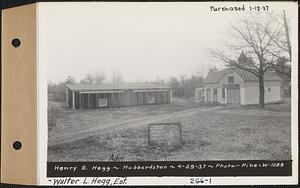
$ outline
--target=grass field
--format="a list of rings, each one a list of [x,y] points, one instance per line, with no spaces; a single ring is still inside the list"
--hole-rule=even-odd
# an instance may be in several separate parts
[[[107,161],[112,154],[122,156],[125,161],[164,160],[172,161],[181,160],[245,160],[249,159],[258,160],[286,160],[291,159],[291,125],[290,104],[286,102],[279,104],[266,105],[266,109],[259,109],[255,106],[248,106],[244,107],[236,106],[224,106],[200,104],[195,104],[183,99],[174,99],[173,104],[143,106],[122,108],[102,109],[79,111],[66,110],[60,105],[53,102],[49,102],[50,107],[56,106],[61,108],[61,113],[56,121],[56,126],[49,130],[48,149],[48,161]],[[182,123],[183,144],[183,148],[161,148],[148,145],[147,125],[150,123],[157,123],[178,122]]]

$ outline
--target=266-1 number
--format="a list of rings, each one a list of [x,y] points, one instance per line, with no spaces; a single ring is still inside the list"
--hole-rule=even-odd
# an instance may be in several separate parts
[[[190,184],[198,184],[207,183],[211,183],[211,178],[190,178]]]

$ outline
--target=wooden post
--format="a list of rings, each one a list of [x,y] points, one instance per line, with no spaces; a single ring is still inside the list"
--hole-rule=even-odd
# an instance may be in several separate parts
[[[96,93],[96,102],[95,100],[96,104],[96,108],[98,108],[99,104],[98,103],[98,93]]]
[[[88,110],[90,107],[90,98],[89,100],[90,93],[86,94],[88,95],[87,106]]]
[[[110,107],[111,103],[110,98],[111,100],[110,93],[107,93],[107,107]]]
[[[172,103],[172,90],[169,90],[170,99],[169,103]]]
[[[79,93],[79,109],[81,109],[81,93]]]
[[[73,108],[75,111],[75,93],[76,92],[72,91],[72,97],[73,95],[72,100]]]
[[[66,88],[66,98],[67,108],[69,108],[69,104],[68,95],[68,88]]]
[[[227,88],[225,88],[225,104],[228,104],[228,100],[227,102],[228,99],[227,98],[227,91],[228,93]]]

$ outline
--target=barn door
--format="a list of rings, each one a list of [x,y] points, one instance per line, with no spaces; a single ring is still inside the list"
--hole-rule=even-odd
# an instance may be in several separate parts
[[[217,89],[214,88],[213,91],[213,102],[217,102]]]
[[[211,89],[207,89],[206,92],[206,98],[207,100],[205,101],[211,102]]]
[[[228,88],[227,91],[227,103],[230,104],[240,104],[240,89],[238,88]]]

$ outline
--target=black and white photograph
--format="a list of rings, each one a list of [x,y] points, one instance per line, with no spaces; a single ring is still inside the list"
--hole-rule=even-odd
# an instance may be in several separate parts
[[[76,12],[69,8],[66,16],[63,6],[54,6],[56,17],[62,18],[49,23],[48,27],[65,28],[51,33],[57,37],[49,37],[48,45],[50,49],[48,55],[48,116],[49,142],[48,161],[96,161],[119,160],[134,161],[161,160],[165,161],[192,160],[275,159],[291,159],[291,99],[291,51],[289,14],[284,10],[271,12],[233,13],[226,17],[216,14],[210,18],[210,24],[204,21],[208,18],[197,11],[197,7],[163,6],[145,6],[133,5],[135,9],[112,6],[105,9],[101,6],[84,6],[87,12],[94,16],[87,22],[82,14],[76,19]],[[152,141],[157,144],[149,145],[148,124],[179,123],[181,131],[169,129],[169,136],[163,136],[164,127],[154,128]],[[60,35],[54,34],[61,31]]]
[[[292,37],[297,35],[292,28],[298,26],[291,21],[293,13],[282,6],[240,3],[168,3],[96,3],[59,3],[47,4],[40,15],[39,41],[40,46],[39,61],[47,63],[47,109],[48,137],[47,162],[86,162],[203,161],[275,160],[292,161],[292,120],[291,116],[292,94],[292,68],[299,62],[293,62],[293,47]]]
[[[77,1],[19,1],[2,0],[1,5],[1,139],[0,184],[6,186],[11,185],[80,186],[271,186],[299,187],[299,138],[298,108],[299,101],[298,32],[298,1],[198,1],[189,2],[179,1],[168,2],[152,1],[128,2],[87,0]]]

